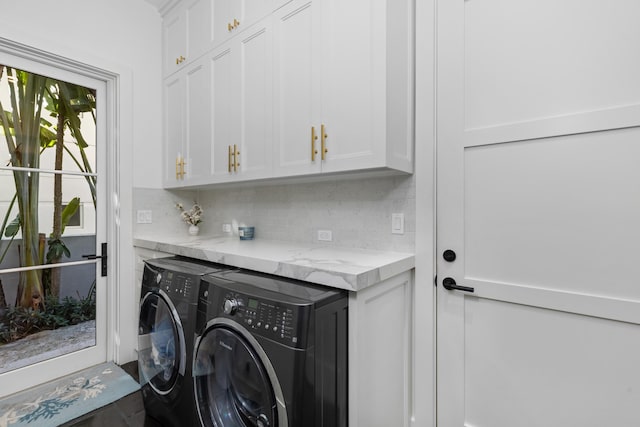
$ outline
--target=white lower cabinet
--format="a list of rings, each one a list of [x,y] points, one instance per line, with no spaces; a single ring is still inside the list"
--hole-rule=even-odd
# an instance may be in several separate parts
[[[413,318],[413,271],[401,274],[357,292],[351,292],[349,304],[349,427],[408,427],[410,423],[410,402],[411,390]]]

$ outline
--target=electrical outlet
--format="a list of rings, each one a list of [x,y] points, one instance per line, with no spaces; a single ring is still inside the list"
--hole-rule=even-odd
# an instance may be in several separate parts
[[[152,222],[152,211],[150,210],[138,210],[137,213],[137,223],[140,224],[151,224]]]
[[[231,226],[232,225],[228,223],[224,223],[222,226],[222,231],[226,233],[231,233],[232,229]]]
[[[393,213],[392,216],[392,231],[391,229],[392,234],[404,234],[404,214],[402,213]]]
[[[317,240],[320,241],[332,241],[332,231],[330,230],[318,230],[317,233]]]

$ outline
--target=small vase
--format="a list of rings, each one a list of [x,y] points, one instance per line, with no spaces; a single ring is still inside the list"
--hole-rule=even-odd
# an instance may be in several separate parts
[[[199,227],[196,225],[190,225],[188,231],[190,235],[194,236],[198,235],[199,231]]]

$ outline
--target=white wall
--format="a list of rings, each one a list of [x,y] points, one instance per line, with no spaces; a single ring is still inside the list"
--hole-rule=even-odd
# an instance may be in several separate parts
[[[133,93],[122,94],[123,98],[131,97],[133,114],[132,140],[124,147],[136,159],[144,159],[146,164],[159,166],[162,160],[160,151],[161,129],[159,118],[161,114],[161,44],[160,17],[154,7],[142,0],[68,0],[52,3],[34,0],[4,1],[0,7],[3,18],[0,27],[0,37],[28,45],[81,62],[107,69],[117,68],[131,71]],[[159,187],[161,180],[160,167],[133,167],[133,184],[148,187]]]

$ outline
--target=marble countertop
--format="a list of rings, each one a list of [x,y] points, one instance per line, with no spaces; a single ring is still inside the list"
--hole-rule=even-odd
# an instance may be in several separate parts
[[[234,266],[352,291],[357,291],[414,268],[415,264],[415,254],[345,248],[332,246],[306,245],[280,241],[251,240],[241,241],[236,237],[207,237],[203,236],[167,237],[146,237],[134,237],[134,246],[162,252],[170,253]]]

